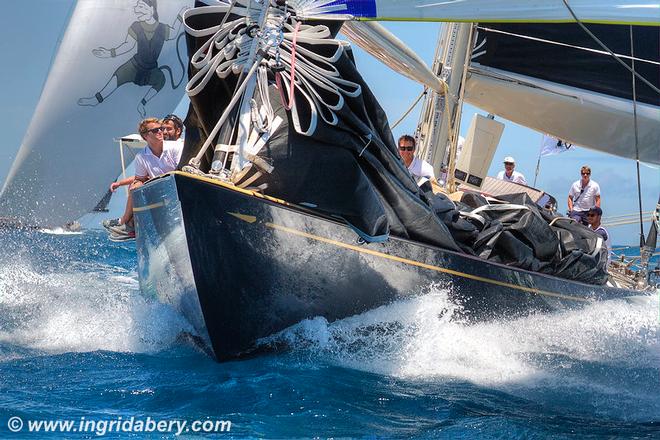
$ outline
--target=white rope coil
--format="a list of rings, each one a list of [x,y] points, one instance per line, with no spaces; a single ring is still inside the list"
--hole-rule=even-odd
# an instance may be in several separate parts
[[[205,88],[214,76],[225,80],[230,74],[239,75],[243,72],[253,71],[253,66],[247,66],[255,37],[262,56],[257,58],[264,69],[259,69],[257,75],[257,89],[261,102],[251,101],[252,121],[257,130],[266,130],[273,116],[272,106],[268,101],[266,68],[277,70],[282,79],[282,93],[294,97],[291,110],[293,126],[297,133],[310,136],[315,133],[319,119],[331,126],[339,124],[338,112],[345,106],[345,97],[358,97],[362,92],[360,85],[342,78],[334,63],[340,59],[348,43],[331,38],[331,32],[327,26],[301,24],[296,31],[295,12],[311,5],[324,7],[332,1],[289,1],[284,8],[272,3],[249,0],[234,0],[229,4],[206,6],[188,10],[183,14],[183,22],[187,33],[193,37],[209,39],[191,56],[191,65],[196,71],[186,86],[188,96],[195,96]],[[220,24],[200,29],[193,26],[195,16],[223,15]],[[268,8],[265,25],[259,25],[259,19],[264,8]],[[261,104],[265,105],[266,115],[260,116]],[[217,135],[217,123],[210,137]],[[303,121],[302,114],[309,115],[309,120]],[[209,147],[205,144],[203,151]]]

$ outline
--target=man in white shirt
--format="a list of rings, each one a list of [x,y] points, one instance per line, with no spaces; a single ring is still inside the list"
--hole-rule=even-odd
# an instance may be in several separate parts
[[[588,224],[587,219],[587,214],[590,209],[594,207],[600,207],[601,203],[600,187],[597,182],[590,180],[591,168],[585,165],[581,169],[581,179],[573,183],[569,191],[568,200],[569,217],[586,225]]]
[[[164,130],[161,121],[156,118],[147,118],[140,122],[138,129],[140,134],[147,143],[146,147],[135,156],[135,175],[112,183],[109,190],[114,191],[121,186],[130,185],[125,211],[120,219],[105,219],[102,224],[111,234],[111,239],[115,241],[123,241],[135,239],[135,232],[133,222],[133,214],[132,191],[140,186],[149,179],[166,173],[175,170],[180,158],[180,150],[174,146],[172,142],[164,142],[163,137]]]
[[[526,179],[522,173],[515,171],[515,160],[512,156],[508,156],[504,158],[504,164],[505,170],[498,172],[497,179],[516,183],[524,185],[527,185]]]
[[[423,160],[415,157],[416,143],[415,139],[409,135],[404,135],[399,138],[398,143],[399,151],[404,163],[419,186],[430,180],[435,180],[435,177],[433,168],[430,164]]]
[[[169,114],[163,118],[162,122],[162,126],[164,131],[164,140],[171,141],[177,141],[181,138],[183,130],[183,123],[179,117],[173,114]]]
[[[162,119],[163,135],[165,143],[165,148],[174,150],[179,160],[182,155],[184,144],[184,139],[182,135],[184,127],[183,122],[179,117],[173,114],[169,114]]]

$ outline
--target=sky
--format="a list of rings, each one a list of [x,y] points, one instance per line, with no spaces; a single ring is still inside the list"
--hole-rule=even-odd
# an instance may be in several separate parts
[[[0,28],[5,36],[0,41],[0,55],[2,62],[0,73],[0,120],[4,123],[2,140],[0,144],[0,182],[4,180],[23,138],[38,100],[60,37],[65,29],[67,19],[73,5],[73,0],[39,0],[39,12],[35,11],[35,2],[3,2],[3,12],[0,16]],[[592,179],[600,183],[604,218],[638,212],[635,162],[582,148],[559,155],[542,158],[536,186],[555,196],[561,212],[565,211],[568,191],[572,182],[579,179],[580,166],[587,164],[592,168]],[[355,49],[355,56],[360,71],[385,110],[391,123],[397,120],[422,91],[422,86],[394,72],[361,50]],[[529,183],[533,182],[541,141],[541,134],[497,117],[506,126],[488,175],[494,175],[503,168],[502,161],[505,156],[513,156],[516,160],[516,170],[522,172]],[[413,49],[430,65],[432,60],[440,27],[440,23],[386,23],[385,26]],[[660,170],[642,165],[641,171],[643,211],[653,210],[660,194]],[[639,241],[639,224],[612,228],[610,232],[616,245],[636,245]],[[393,132],[395,139],[402,134],[415,132],[421,106],[419,105]],[[464,137],[475,112],[486,113],[466,104],[463,110],[461,132]],[[186,106],[185,101],[175,110],[181,117],[185,116]],[[111,139],[107,139],[108,148],[117,148]],[[645,223],[645,233],[650,225]]]

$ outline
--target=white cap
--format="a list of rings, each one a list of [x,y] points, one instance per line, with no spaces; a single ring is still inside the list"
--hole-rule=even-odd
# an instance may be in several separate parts
[[[515,159],[513,157],[509,156],[508,156],[506,157],[505,157],[503,162],[506,163],[511,163],[515,164]]]

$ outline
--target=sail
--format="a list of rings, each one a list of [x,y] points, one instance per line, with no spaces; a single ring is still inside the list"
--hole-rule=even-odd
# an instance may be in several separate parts
[[[34,225],[60,225],[80,217],[93,209],[106,192],[109,185],[120,172],[120,159],[113,138],[119,134],[134,131],[138,123],[145,115],[160,117],[172,111],[184,94],[185,65],[187,57],[180,15],[186,7],[192,5],[192,0],[172,0],[165,2],[150,0],[78,0],[52,65],[40,98],[16,158],[0,193],[0,216],[16,218]]]
[[[423,0],[288,0],[290,4],[298,11],[298,15],[303,18],[415,21],[474,22],[482,21],[499,22],[574,22],[572,15],[562,0],[529,1],[523,0],[473,0],[451,1]],[[601,0],[597,2],[590,0],[570,0],[568,4],[580,20],[585,22],[606,23],[660,25],[660,5],[657,0]]]
[[[654,26],[588,25],[589,30],[626,64],[634,67],[637,77],[633,86],[633,74],[616,60],[577,24],[520,24],[480,23],[465,94],[466,101],[489,112],[577,145],[632,159],[638,159],[650,163],[660,164],[660,123],[660,94],[657,90],[660,86],[660,28]],[[631,32],[634,50],[631,51]]]

